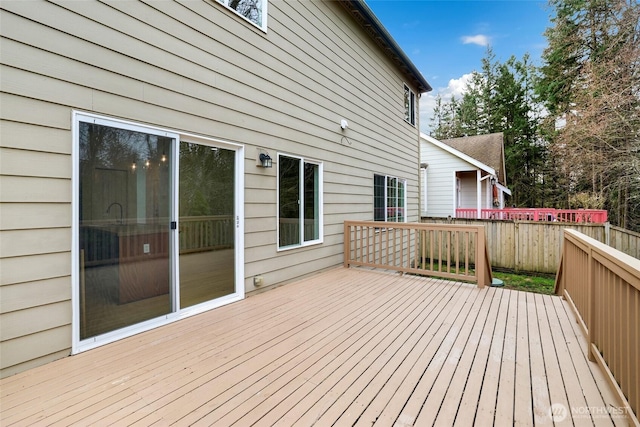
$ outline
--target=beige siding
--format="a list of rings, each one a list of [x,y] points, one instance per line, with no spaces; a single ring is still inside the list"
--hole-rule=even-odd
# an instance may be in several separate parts
[[[68,202],[64,203],[34,203],[8,203],[0,204],[0,230],[35,229],[65,227],[71,227],[71,206]]]
[[[0,312],[6,313],[49,304],[70,300],[71,296],[70,282],[68,277],[60,277],[56,278],[2,286],[0,288]]]
[[[245,145],[245,290],[253,291],[253,275],[262,274],[267,286],[283,282],[342,262],[342,222],[347,219],[369,220],[373,217],[373,173],[387,174],[408,179],[408,220],[418,221],[418,131],[403,121],[403,84],[406,80],[385,54],[337,2],[270,1],[267,33],[263,33],[212,0],[181,2],[57,2],[2,1],[0,23],[2,46],[0,92],[2,107],[0,170],[2,185],[0,215],[2,287],[2,315],[13,322],[18,318],[35,319],[29,330],[14,329],[1,345],[10,353],[2,361],[3,375],[15,371],[15,365],[63,354],[70,345],[71,239],[72,159],[71,116],[73,109],[225,140]],[[256,147],[267,149],[275,160],[277,153],[293,154],[324,162],[324,243],[316,246],[278,252],[276,246],[276,162],[272,169],[255,168]],[[345,133],[339,128],[342,117],[350,123]],[[21,345],[26,345],[23,358],[15,353]],[[47,317],[58,326],[54,328],[39,317]],[[40,296],[38,286],[48,286]],[[54,314],[68,309],[68,316]]]
[[[44,329],[37,333],[27,335],[11,340],[0,342],[0,359],[3,367],[3,376],[9,375],[29,367],[40,365],[64,356],[70,354],[71,340],[71,325],[49,329]]]
[[[3,231],[0,243],[0,258],[5,258],[25,256],[37,254],[63,252],[67,252],[71,250],[71,234],[69,228],[47,228],[49,229],[31,230],[21,230]]]

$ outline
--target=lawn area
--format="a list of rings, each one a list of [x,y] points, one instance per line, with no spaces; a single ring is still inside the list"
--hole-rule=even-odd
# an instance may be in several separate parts
[[[502,280],[505,288],[526,291],[547,294],[553,294],[555,286],[555,278],[551,277],[522,275],[498,272],[494,271],[492,277]]]

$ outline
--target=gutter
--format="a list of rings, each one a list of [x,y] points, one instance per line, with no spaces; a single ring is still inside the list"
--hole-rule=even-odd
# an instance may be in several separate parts
[[[380,46],[387,54],[408,76],[412,77],[420,93],[429,92],[432,88],[425,78],[396,42],[365,2],[364,0],[339,0],[342,5]]]

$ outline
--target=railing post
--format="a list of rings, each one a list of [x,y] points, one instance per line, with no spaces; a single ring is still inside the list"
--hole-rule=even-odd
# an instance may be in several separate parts
[[[596,322],[596,303],[595,288],[594,271],[593,248],[589,245],[588,254],[588,277],[587,281],[588,291],[588,302],[587,341],[588,348],[587,349],[588,360],[592,362],[596,362],[596,359],[592,352],[592,345],[595,341],[595,337],[597,329]]]
[[[476,241],[476,252],[475,261],[476,267],[477,281],[478,287],[482,289],[487,285],[491,285],[486,283],[486,268],[487,263],[485,258],[486,252],[485,233],[484,226],[478,226],[476,229],[477,236]]]
[[[350,230],[350,226],[346,220],[344,223],[344,267],[347,268],[349,267],[350,247],[351,235]]]

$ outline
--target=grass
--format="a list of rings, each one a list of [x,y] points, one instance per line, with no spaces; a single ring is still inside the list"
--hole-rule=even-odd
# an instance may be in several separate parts
[[[502,280],[505,288],[545,294],[554,294],[555,282],[555,278],[542,276],[531,276],[499,272],[493,271],[493,277]]]

